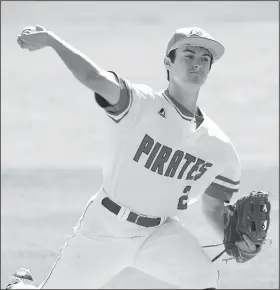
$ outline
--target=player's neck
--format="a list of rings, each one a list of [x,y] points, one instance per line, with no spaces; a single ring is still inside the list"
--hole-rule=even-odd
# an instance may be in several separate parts
[[[195,114],[197,110],[197,103],[199,92],[199,88],[183,88],[177,85],[178,84],[174,85],[173,83],[169,83],[168,89],[169,95],[173,98],[183,106],[190,111]]]

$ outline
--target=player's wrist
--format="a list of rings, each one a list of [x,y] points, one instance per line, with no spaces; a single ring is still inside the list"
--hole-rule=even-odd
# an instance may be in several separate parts
[[[57,36],[51,31],[47,31],[46,43],[46,47],[47,46],[51,47],[55,49],[55,46],[56,48],[59,42],[59,40]]]

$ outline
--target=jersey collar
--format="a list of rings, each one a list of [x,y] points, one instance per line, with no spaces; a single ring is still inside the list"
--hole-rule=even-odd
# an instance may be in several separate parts
[[[196,129],[203,123],[204,119],[204,117],[202,111],[197,106],[198,114],[194,114],[186,108],[180,104],[180,103],[170,96],[168,90],[164,90],[163,93],[164,98],[173,106],[181,117],[185,120],[190,122],[195,118],[196,125]]]

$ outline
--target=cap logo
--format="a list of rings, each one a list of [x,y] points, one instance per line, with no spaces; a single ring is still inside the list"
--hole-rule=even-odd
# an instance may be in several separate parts
[[[198,29],[192,29],[189,34],[189,37],[195,37],[193,36],[203,37],[204,33],[204,32]]]

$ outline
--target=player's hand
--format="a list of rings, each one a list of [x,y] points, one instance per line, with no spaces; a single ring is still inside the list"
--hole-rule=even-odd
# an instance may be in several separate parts
[[[245,234],[243,235],[244,241],[242,241],[236,242],[236,244],[241,251],[248,253],[255,253],[257,249],[257,248],[254,242]]]
[[[31,26],[24,28],[20,34],[18,35],[17,42],[22,49],[27,49],[30,51],[34,51],[45,47],[49,45],[52,35],[52,33],[48,31],[44,28],[42,26],[36,25],[35,27]]]

